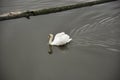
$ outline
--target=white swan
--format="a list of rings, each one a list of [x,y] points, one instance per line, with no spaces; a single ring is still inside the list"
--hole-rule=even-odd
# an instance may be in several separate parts
[[[71,38],[70,37],[70,36],[66,34],[64,33],[66,32],[60,32],[62,33],[57,33],[54,38],[54,41],[53,38],[53,34],[49,34],[49,45],[53,45],[58,46],[64,45],[68,43],[73,39]]]

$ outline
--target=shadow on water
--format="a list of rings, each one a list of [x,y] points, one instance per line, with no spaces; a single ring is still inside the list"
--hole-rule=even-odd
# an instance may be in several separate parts
[[[48,53],[51,54],[53,53],[53,50],[51,45],[48,45]]]
[[[49,54],[53,54],[54,53],[54,49],[55,47],[62,51],[70,49],[68,47],[68,45],[71,43],[67,43],[69,44],[58,46],[56,46],[48,45],[48,52]]]

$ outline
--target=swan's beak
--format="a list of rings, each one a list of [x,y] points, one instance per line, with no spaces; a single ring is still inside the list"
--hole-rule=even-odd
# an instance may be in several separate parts
[[[50,37],[50,35],[48,35],[48,40]]]

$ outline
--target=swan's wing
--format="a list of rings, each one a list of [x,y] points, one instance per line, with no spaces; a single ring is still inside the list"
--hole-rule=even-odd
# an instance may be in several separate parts
[[[55,38],[59,37],[65,34],[65,32],[60,32],[62,33],[57,33],[55,36]]]
[[[70,39],[69,35],[68,35],[64,33],[60,33],[62,34],[57,34],[54,39],[52,43],[52,44],[57,45],[63,45],[71,41],[73,39]]]
[[[65,42],[63,43],[67,43],[71,41],[72,40],[69,35],[65,34],[66,35],[61,36],[61,40]]]
[[[66,34],[65,33],[65,32],[60,32],[62,33],[57,33],[54,38],[53,43],[56,44],[61,41],[61,37]]]
[[[54,40],[55,42],[64,41],[64,37],[65,38],[69,36],[66,36],[65,32],[60,32],[62,33],[57,33],[54,38]]]

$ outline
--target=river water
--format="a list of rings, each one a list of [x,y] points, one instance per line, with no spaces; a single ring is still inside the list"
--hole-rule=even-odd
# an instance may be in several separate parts
[[[111,2],[77,9],[56,13],[46,15],[42,15],[33,17],[29,20],[25,18],[3,21],[0,22],[0,73],[1,77],[0,80],[119,80],[120,70],[120,65],[119,67],[120,61],[120,8],[119,1],[114,1],[116,2]],[[0,6],[0,14],[5,12],[22,10],[43,8],[58,6],[76,3],[83,0],[26,0],[2,0]],[[54,53],[50,54],[48,52],[49,48],[48,43],[48,34],[51,33],[55,34],[59,32],[63,32],[63,31],[70,35],[73,39],[71,43],[64,47],[52,47]]]

